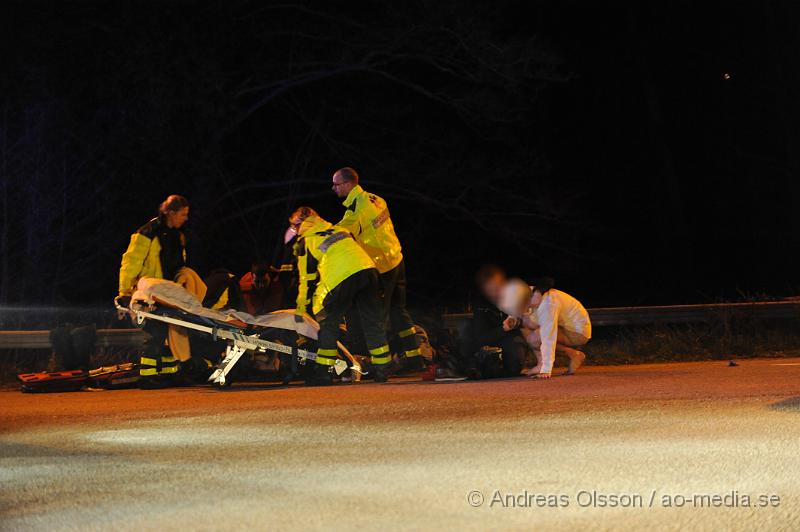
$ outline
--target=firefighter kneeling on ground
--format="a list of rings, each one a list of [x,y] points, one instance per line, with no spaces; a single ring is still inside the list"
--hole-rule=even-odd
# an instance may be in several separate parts
[[[354,306],[361,320],[372,364],[376,382],[387,382],[391,355],[386,339],[380,295],[378,271],[373,262],[348,231],[342,229],[321,218],[314,210],[308,207],[300,207],[292,215],[290,222],[298,230],[298,239],[295,249],[298,261],[299,284],[295,319],[302,320],[310,305],[320,326],[318,341],[317,358],[310,384],[327,385],[332,383],[331,369],[338,356],[337,342],[343,317]]]

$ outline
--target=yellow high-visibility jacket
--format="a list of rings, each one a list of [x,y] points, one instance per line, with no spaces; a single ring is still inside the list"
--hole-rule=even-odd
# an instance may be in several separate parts
[[[159,239],[159,234],[163,228],[159,218],[155,218],[140,228],[131,237],[129,245],[122,257],[119,278],[119,295],[132,295],[140,278],[147,277],[164,278],[163,270],[161,262],[161,243]],[[180,231],[183,261],[187,261],[186,240],[184,234]]]
[[[396,235],[386,202],[379,196],[367,192],[358,185],[351,190],[343,204],[347,209],[345,215],[337,225],[351,232],[357,241],[364,249],[375,264],[380,273],[386,273],[399,265],[403,258],[401,245]]]
[[[304,314],[309,308],[309,304],[315,315],[320,312],[325,296],[343,281],[357,272],[376,267],[373,262],[348,231],[342,229],[318,217],[310,217],[303,222],[299,232],[302,236],[298,238],[295,248],[299,278],[296,314]]]

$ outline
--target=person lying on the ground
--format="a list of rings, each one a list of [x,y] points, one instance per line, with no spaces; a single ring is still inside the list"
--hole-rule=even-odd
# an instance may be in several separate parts
[[[500,308],[510,316],[506,323],[507,327],[515,326],[517,320],[529,345],[540,352],[538,364],[528,372],[529,376],[539,378],[550,378],[552,371],[556,352],[568,356],[570,361],[567,374],[572,374],[581,366],[585,359],[585,354],[576,348],[585,345],[591,337],[591,322],[587,311],[578,300],[566,293],[549,286],[530,286],[518,278],[508,282],[502,290]]]
[[[489,346],[499,347],[502,351],[502,363],[499,374],[481,375],[482,378],[500,376],[508,377],[521,375],[527,350],[527,344],[521,334],[519,323],[513,323],[507,320],[508,316],[497,308],[502,290],[508,281],[506,272],[497,265],[485,265],[476,272],[475,281],[480,294],[473,302],[471,329],[467,333],[464,343],[464,351],[461,356],[466,360],[470,359],[484,347]]]

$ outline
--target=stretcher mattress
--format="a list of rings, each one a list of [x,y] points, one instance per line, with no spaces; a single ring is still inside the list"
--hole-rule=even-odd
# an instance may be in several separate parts
[[[181,286],[169,280],[145,277],[138,280],[137,289],[131,298],[131,310],[145,310],[142,305],[152,305],[157,304],[175,308],[192,315],[199,316],[233,327],[244,327],[248,325],[258,327],[292,330],[307,338],[316,339],[319,331],[319,325],[307,314],[301,322],[296,322],[294,310],[283,310],[264,315],[254,316],[245,312],[233,310],[219,311],[205,308],[199,300]]]

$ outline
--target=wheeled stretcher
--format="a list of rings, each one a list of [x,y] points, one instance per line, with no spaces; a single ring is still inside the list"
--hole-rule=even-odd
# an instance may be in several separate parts
[[[225,355],[208,379],[212,385],[221,388],[231,384],[228,375],[242,356],[249,350],[265,352],[271,351],[290,355],[298,360],[301,365],[316,360],[317,354],[313,351],[267,339],[275,329],[290,330],[309,340],[316,340],[319,326],[311,317],[305,316],[298,323],[292,311],[280,311],[260,316],[252,316],[246,313],[235,311],[222,312],[204,308],[196,298],[176,283],[160,279],[144,278],[139,281],[129,308],[121,306],[117,297],[114,302],[118,311],[129,315],[138,326],[143,327],[148,319],[210,335],[214,340],[222,340],[227,343]],[[358,361],[340,341],[338,347],[344,359],[337,360],[330,370],[340,375],[350,368],[355,382],[364,374]]]

